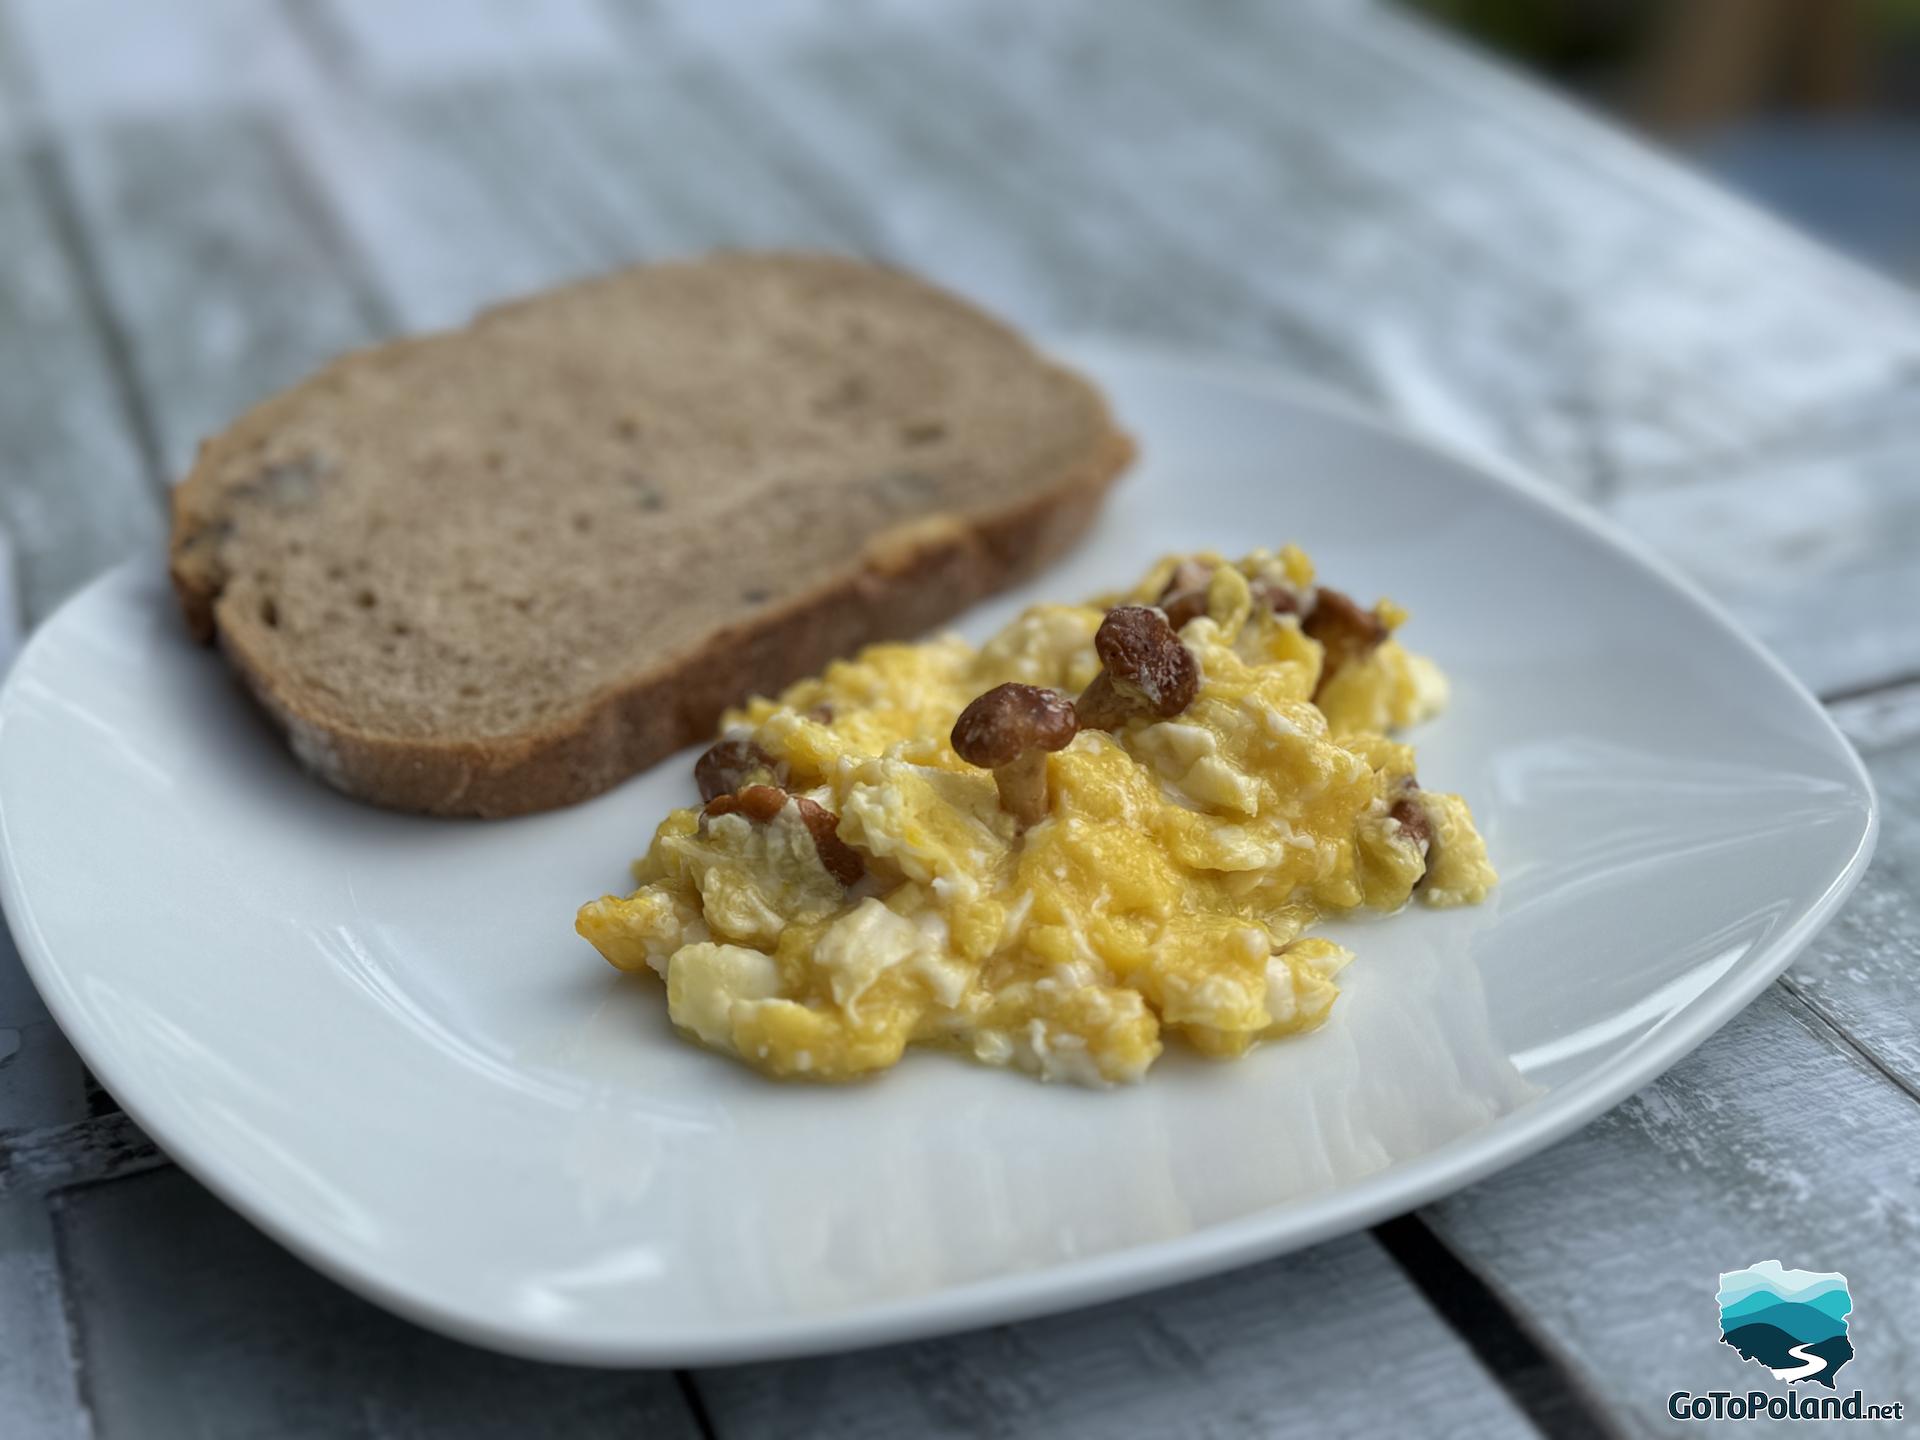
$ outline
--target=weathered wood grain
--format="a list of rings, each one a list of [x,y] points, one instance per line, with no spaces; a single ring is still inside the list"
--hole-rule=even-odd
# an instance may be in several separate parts
[[[1270,307],[1259,306],[1243,281],[1202,263],[1139,214],[1124,192],[1098,182],[1073,156],[1075,133],[1054,137],[1001,106],[941,46],[915,31],[875,24],[863,28],[860,43],[813,36],[792,54],[708,57],[735,68],[743,85],[779,114],[820,163],[871,201],[880,248],[1038,332],[1104,330],[1279,357],[1291,367],[1328,375],[1341,371],[1341,358]]]
[[[1707,587],[1818,693],[1835,694],[1920,673],[1920,629],[1908,619],[1920,609],[1920,483],[1920,387],[1911,394],[1857,420],[1844,437],[1819,435],[1784,447],[1769,458],[1753,457],[1721,474],[1709,469],[1686,483],[1619,496],[1612,509],[1613,516]]]
[[[571,237],[572,220],[508,204],[491,178],[458,158],[457,102],[440,93],[383,97],[343,93],[302,108],[288,119],[290,139],[401,329],[416,330],[455,326],[497,300],[593,272],[601,267],[597,254]]]
[[[293,168],[271,122],[250,114],[226,114],[96,126],[77,132],[64,148],[77,206],[85,224],[170,476],[184,474],[201,440],[221,429],[242,410],[386,328],[388,322],[344,255],[325,212]]]
[[[91,1426],[79,1394],[66,1319],[62,1277],[59,1272],[50,1217],[39,1195],[0,1196],[0,1431],[37,1440],[91,1440]]]
[[[317,0],[327,11],[345,43],[351,72],[389,87],[423,84],[465,74],[516,72],[555,63],[575,64],[609,59],[618,46],[604,11],[592,0],[547,0],[539,5],[475,4],[468,0],[412,0],[401,6],[386,0]]]
[[[697,1437],[699,1433],[671,1373],[587,1371],[511,1360],[440,1338],[386,1314],[323,1278],[261,1236],[176,1169],[68,1192],[54,1206],[84,1369],[84,1386],[97,1440],[219,1440],[223,1437],[477,1437]]]
[[[0,329],[0,471],[0,525],[11,537],[17,569],[17,596],[26,621],[33,624],[82,582],[158,535],[158,503],[116,379],[108,341],[95,327],[86,283],[46,202],[54,170],[44,151],[0,152]]]
[[[1875,689],[1829,703],[1828,710],[1836,724],[1856,747],[1870,756],[1920,739],[1920,677]]]
[[[1920,1272],[1907,1262],[1920,1231],[1920,1108],[1803,1005],[1776,987],[1662,1079],[1567,1142],[1424,1212],[1429,1224],[1539,1331],[1633,1429],[1651,1434],[1683,1429],[1665,1418],[1663,1400],[1672,1389],[1743,1388],[1769,1379],[1720,1344],[1714,1295],[1720,1273],[1774,1257],[1790,1267],[1843,1271],[1851,1278],[1857,1355],[1847,1381],[1892,1400],[1920,1386]]]
[[[0,544],[6,549],[0,592],[0,674],[15,643],[17,626],[38,620],[93,574],[159,535],[158,504],[108,355],[108,341],[95,329],[87,285],[46,207],[47,187],[58,180],[45,153],[0,152],[0,356]],[[0,926],[0,1131],[69,1122],[87,1114],[86,1074],[27,978],[9,937]]]
[[[12,1193],[12,1165],[0,1157],[0,1338],[0,1411],[11,1429],[53,1440],[83,1440],[89,1429],[74,1380],[64,1309],[64,1299],[47,1212],[38,1191]],[[54,1030],[53,1022],[25,974],[4,921],[0,915],[0,1137],[26,1123],[37,1123],[60,1107],[47,1104],[48,1095],[80,1095],[84,1084],[79,1060]],[[22,628],[15,597],[10,541],[0,529],[0,680],[4,677]]]
[[[312,90],[320,76],[280,6],[233,0],[8,0],[6,10],[33,87],[32,121],[68,129],[108,118],[168,115],[201,108],[223,108],[244,103],[284,102]]]
[[[43,1197],[73,1186],[95,1184],[165,1165],[165,1157],[125,1113],[112,1112],[78,1121],[0,1135],[0,1198]]]
[[[731,1437],[842,1437],[846,1440],[886,1440],[895,1436],[1096,1437],[1139,1436],[1359,1436],[1412,1431],[1433,1436],[1498,1436],[1536,1433],[1371,1238],[1357,1235],[1296,1256],[1139,1300],[955,1338],[814,1360],[699,1372],[695,1384],[719,1434]]]
[[[1617,141],[1601,166],[1580,167],[1528,138],[1563,106],[1503,84],[1501,104],[1466,104],[1404,57],[1360,43],[1372,18],[1339,8],[1081,6],[1032,8],[985,2],[947,13],[881,11],[858,26],[814,26],[732,56],[827,153],[883,182],[908,220],[926,191],[959,191],[941,219],[960,257],[992,253],[993,231],[1027,214],[1079,261],[1039,276],[1013,312],[1081,325],[1124,322],[1150,333],[1197,314],[1210,340],[1323,367],[1448,438],[1528,460],[1564,483],[1598,492],[1789,436],[1835,406],[1897,387],[1920,352],[1913,301],[1840,265],[1817,268],[1796,239],[1701,187],[1673,187],[1652,157]],[[1098,286],[1126,283],[1133,256],[1163,260],[1146,291],[1162,318],[1117,311]],[[815,72],[855,116],[836,126],[784,86]],[[949,141],[882,169],[867,157],[913,126]],[[1237,324],[1213,324],[1204,296],[1221,284],[1244,312]],[[999,183],[1015,186],[1014,217],[964,204],[968,189],[988,206]],[[1262,329],[1285,335],[1285,349],[1261,341]]]
[[[1874,862],[1848,906],[1790,971],[1786,981],[1795,995],[1820,1014],[1920,1103],[1920,697],[1920,686],[1905,690],[1905,733],[1897,739],[1887,712],[1877,717],[1886,749],[1868,749],[1867,759],[1882,805],[1882,831]],[[1920,1166],[1920,1152],[1910,1157]]]
[[[823,205],[814,198],[824,176],[814,167],[795,174],[790,149],[770,155],[733,131],[741,109],[718,112],[713,105],[714,74],[679,65],[657,65],[642,58],[620,71],[550,72],[526,77],[509,92],[521,114],[501,116],[521,150],[508,149],[493,161],[513,189],[540,183],[546,198],[595,229],[608,264],[721,247],[861,248],[872,238],[869,228],[829,195]]]
[[[1920,301],[1900,286],[1860,269],[1659,155],[1618,127],[1606,125],[1389,5],[1312,11],[1333,43],[1300,68],[1327,77],[1354,123],[1322,127],[1342,145],[1342,164],[1397,186],[1415,207],[1453,212],[1447,229],[1500,280],[1483,291],[1520,297],[1535,289],[1561,322],[1543,349],[1508,353],[1506,370],[1550,373],[1534,403],[1545,415],[1569,418],[1568,442],[1539,449],[1540,463],[1553,473],[1556,452],[1574,467],[1597,441],[1598,479],[1616,467],[1631,485],[1653,483],[1665,468],[1781,442],[1909,385],[1920,344]],[[1209,48],[1216,62],[1252,70],[1257,57],[1311,36],[1316,27],[1251,0],[1227,0],[1248,25],[1247,44]],[[1458,351],[1439,343],[1428,368],[1451,377]],[[1712,432],[1700,429],[1701,415],[1716,417]]]

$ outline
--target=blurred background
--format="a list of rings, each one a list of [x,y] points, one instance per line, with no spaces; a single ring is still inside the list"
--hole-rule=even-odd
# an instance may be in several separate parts
[[[1414,9],[1665,142],[1720,180],[1862,260],[1920,283],[1920,0],[1405,0]]]

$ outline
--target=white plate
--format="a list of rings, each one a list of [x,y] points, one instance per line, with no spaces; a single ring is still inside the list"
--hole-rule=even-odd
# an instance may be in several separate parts
[[[1439,658],[1456,682],[1453,708],[1419,735],[1422,781],[1470,796],[1505,882],[1487,907],[1333,927],[1359,954],[1328,1026],[1226,1066],[1169,1055],[1137,1089],[1097,1094],[920,1055],[875,1084],[783,1089],[671,1036],[656,984],[614,974],[570,929],[576,904],[621,884],[661,813],[693,796],[685,757],[582,807],[506,823],[443,822],[392,815],[342,800],[301,775],[212,655],[189,646],[155,565],[120,570],[71,603],[35,637],[0,700],[0,889],[29,967],[60,1023],[113,1094],[169,1153],[260,1226],[326,1272],[417,1321],[505,1351],[590,1363],[711,1363],[893,1340],[1088,1303],[1244,1263],[1373,1222],[1512,1163],[1637,1089],[1714,1030],[1782,970],[1861,874],[1877,827],[1869,781],[1855,756],[1803,689],[1687,586],[1551,495],[1264,379],[1103,346],[1072,352],[1104,382],[1144,451],[1087,545],[1039,581],[964,618],[977,638],[1038,597],[1076,597],[1130,578],[1165,549],[1301,541],[1338,586],[1410,606],[1409,643]]]

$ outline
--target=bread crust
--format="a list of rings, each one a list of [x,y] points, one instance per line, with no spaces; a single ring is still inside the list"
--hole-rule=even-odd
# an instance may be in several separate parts
[[[674,752],[712,735],[722,710],[752,694],[769,694],[870,642],[916,636],[1032,572],[1083,535],[1106,493],[1135,455],[1134,443],[1116,427],[1099,392],[1057,367],[1074,379],[1106,421],[1098,441],[1045,488],[995,512],[921,517],[874,536],[848,565],[813,589],[714,635],[698,651],[629,675],[564,716],[514,735],[483,740],[421,739],[376,733],[309,712],[290,683],[249,646],[249,626],[222,623],[221,573],[208,540],[218,538],[224,495],[195,482],[219,452],[268,432],[299,390],[268,400],[208,447],[174,496],[169,572],[188,627],[197,640],[217,644],[255,699],[286,735],[300,763],[337,790],[378,806],[441,816],[505,817],[569,805],[597,795]]]

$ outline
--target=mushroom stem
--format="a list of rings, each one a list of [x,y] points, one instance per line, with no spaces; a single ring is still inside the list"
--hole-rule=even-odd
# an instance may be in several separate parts
[[[1002,684],[976,698],[959,714],[950,736],[956,754],[967,763],[993,770],[1001,806],[1024,829],[1044,819],[1049,811],[1046,755],[1070,744],[1079,727],[1073,704],[1057,692],[1015,682]]]
[[[1048,812],[1047,751],[1035,748],[1023,752],[1013,760],[993,769],[1001,805],[1024,828],[1040,822]]]
[[[1131,697],[1121,691],[1108,671],[1102,669],[1074,703],[1081,729],[1109,730],[1122,723],[1134,713],[1144,711],[1145,707],[1137,697]]]
[[[1210,586],[1215,566],[1190,557],[1180,562],[1170,576],[1156,603],[1166,614],[1170,624],[1176,632],[1191,620],[1207,613]]]
[[[1104,667],[1074,703],[1079,724],[1082,729],[1111,729],[1134,716],[1166,720],[1185,709],[1197,692],[1200,672],[1193,655],[1175,633],[1166,615],[1157,608],[1128,604],[1110,610],[1094,636],[1095,649]]]

